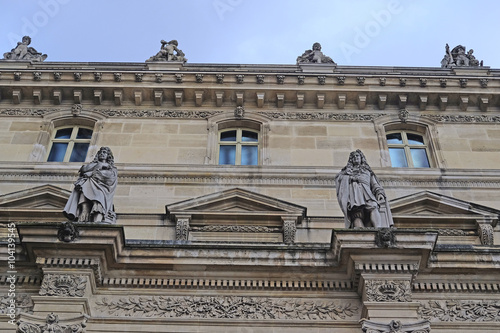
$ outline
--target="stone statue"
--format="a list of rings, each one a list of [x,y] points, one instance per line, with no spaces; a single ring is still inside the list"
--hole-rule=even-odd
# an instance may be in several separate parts
[[[105,223],[115,223],[116,219],[116,215],[114,211],[113,200],[117,184],[117,170],[114,164],[114,157],[109,147],[101,147],[91,163],[82,166],[79,171],[79,177],[75,183],[74,188],[64,209],[63,213],[70,221]]]
[[[441,62],[441,68],[466,67],[475,67],[482,66],[482,60],[480,63],[473,54],[473,49],[470,49],[466,54],[466,47],[461,45],[457,46],[450,51],[449,45],[446,43],[445,50],[445,55]]]
[[[367,162],[363,153],[359,149],[350,153],[349,159],[347,164],[335,178],[337,198],[345,217],[345,224],[346,228],[361,228],[368,227],[385,228],[393,226],[392,217],[386,197],[385,193]]]
[[[335,64],[335,62],[329,57],[324,55],[321,50],[321,44],[317,42],[313,44],[312,50],[306,50],[301,56],[297,57],[297,64],[304,63],[326,63]]]
[[[22,38],[22,42],[18,42],[16,47],[9,52],[4,53],[4,60],[26,60],[40,62],[44,61],[47,57],[47,55],[38,52],[32,47],[27,46],[31,43],[31,39],[29,36],[25,36]]]
[[[186,62],[185,54],[178,48],[178,44],[177,40],[172,40],[168,42],[161,40],[162,45],[160,51],[155,55],[149,58],[146,62],[163,61],[169,61]]]

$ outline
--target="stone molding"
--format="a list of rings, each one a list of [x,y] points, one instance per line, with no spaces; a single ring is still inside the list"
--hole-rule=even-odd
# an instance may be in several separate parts
[[[96,285],[100,285],[102,281],[102,272],[100,260],[95,258],[54,258],[36,257],[36,264],[44,268],[52,268],[75,269],[91,269],[94,275]],[[42,283],[44,283],[45,277]]]
[[[71,297],[84,297],[85,291],[87,284],[87,278],[84,276],[80,276],[72,274],[45,274],[39,293],[40,296],[48,296]]]
[[[500,301],[496,300],[492,301],[488,300],[467,301],[463,300],[449,300],[445,301],[421,301],[421,305],[418,312],[421,318],[429,320],[433,322],[500,322]]]
[[[359,315],[358,306],[345,301],[313,300],[294,298],[275,298],[232,296],[179,296],[175,297],[159,296],[130,296],[126,297],[99,298],[96,302],[97,310],[113,317],[157,318],[200,319],[267,320],[294,320],[321,321],[356,320]]]
[[[365,288],[366,300],[370,302],[412,302],[412,294],[410,282],[409,280],[370,280],[372,279],[364,281]]]
[[[249,278],[245,279],[227,279],[195,278],[164,278],[125,277],[121,278],[104,278],[101,286],[114,287],[128,287],[133,286],[138,288],[167,289],[174,289],[178,288],[187,289],[222,289],[253,290],[257,289],[264,290],[296,290],[319,291],[323,292],[328,291],[353,291],[353,286],[352,281],[342,280],[332,281],[334,280],[299,280],[291,278],[287,280],[265,280]]]
[[[235,172],[221,171],[215,166],[210,165],[198,166],[188,166],[191,170],[190,174],[180,171],[181,167],[173,168],[169,165],[137,165],[136,171],[134,165],[127,165],[127,169],[120,172],[119,183],[123,185],[149,184],[154,185],[174,184],[217,185],[232,185],[236,186],[251,185],[296,186],[312,186],[334,189],[334,170],[326,172],[324,168],[297,168],[279,167],[279,173],[274,167],[262,168],[262,177],[257,178],[246,174],[247,170],[244,166],[233,171]],[[374,168],[380,183],[385,189],[396,188],[423,188],[427,189],[460,188],[500,189],[500,172],[490,172],[479,176],[473,171],[458,171],[444,175],[434,169],[421,171],[417,174],[405,174],[404,178],[394,176],[394,170],[390,175],[387,170]],[[61,183],[73,184],[76,168],[67,168],[61,164],[61,168],[45,168],[46,163],[31,163],[0,163],[0,181],[15,182],[22,182]],[[36,169],[44,172],[31,172]],[[120,164],[116,164],[119,169]]]
[[[412,286],[413,291],[420,292],[436,292],[440,293],[444,292],[477,293],[479,292],[484,293],[500,293],[500,283],[467,282],[447,282],[425,281],[420,281],[418,282],[414,282]]]

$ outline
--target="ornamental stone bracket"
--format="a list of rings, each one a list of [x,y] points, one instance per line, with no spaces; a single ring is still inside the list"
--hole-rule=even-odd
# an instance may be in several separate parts
[[[86,332],[87,321],[89,316],[82,314],[78,316],[68,318],[60,319],[58,314],[50,313],[44,316],[36,316],[22,313],[17,324],[17,328],[16,332],[25,333],[44,333],[48,332],[61,333],[82,333]]]
[[[188,241],[189,237],[189,231],[191,216],[176,216],[176,228],[175,233],[176,237],[176,241]]]
[[[494,244],[494,229],[493,229],[497,222],[496,220],[494,221],[490,221],[487,219],[485,220],[477,220],[476,222],[477,230],[481,244],[481,245],[488,246],[493,246]]]

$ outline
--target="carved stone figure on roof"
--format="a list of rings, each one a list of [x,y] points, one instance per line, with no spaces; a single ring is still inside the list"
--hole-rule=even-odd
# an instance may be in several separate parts
[[[185,54],[178,48],[178,44],[177,40],[172,40],[168,42],[164,40],[160,40],[162,45],[160,51],[155,55],[146,60],[147,62],[162,61],[169,61],[186,62]]]
[[[31,39],[29,36],[25,36],[22,38],[22,42],[18,42],[16,47],[9,52],[4,53],[4,60],[26,60],[39,62],[44,61],[47,57],[47,55],[38,52],[32,47],[27,46],[31,43]]]
[[[473,67],[482,66],[482,60],[480,63],[473,54],[473,48],[466,52],[466,46],[459,45],[454,48],[450,51],[450,48],[448,44],[446,44],[445,49],[445,55],[441,62],[441,68],[466,67]]]
[[[313,44],[312,50],[306,50],[301,56],[297,57],[297,64],[304,63],[326,63],[335,64],[335,62],[329,57],[324,55],[322,51],[321,50],[321,44],[317,42]]]
[[[337,198],[345,217],[345,224],[346,228],[363,228],[367,227],[386,228],[393,226],[392,216],[385,193],[377,178],[368,164],[363,153],[359,149],[350,153],[349,159],[347,164],[335,178]]]
[[[64,209],[63,213],[71,221],[76,220],[80,222],[111,223],[115,223],[116,217],[113,205],[113,199],[117,184],[117,169],[114,165],[114,157],[109,147],[101,147],[91,163],[81,166],[79,173],[79,177],[75,183],[74,188]]]

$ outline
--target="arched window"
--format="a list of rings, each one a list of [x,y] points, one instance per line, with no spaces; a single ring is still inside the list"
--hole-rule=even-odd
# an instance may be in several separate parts
[[[219,131],[218,142],[218,165],[259,165],[259,132],[253,129],[241,128],[231,128],[229,129],[224,129]]]
[[[47,162],[84,162],[86,158],[93,132],[92,128],[80,126],[71,126],[65,127],[56,128],[51,139],[49,151],[47,158]]]
[[[430,167],[428,150],[428,146],[426,142],[425,137],[417,133],[403,130],[398,131],[391,131],[386,134],[387,145],[389,152],[392,167],[403,167],[426,168]]]

